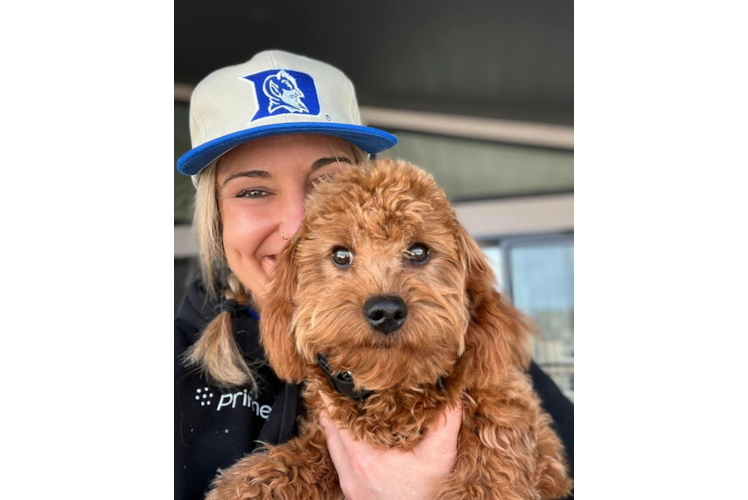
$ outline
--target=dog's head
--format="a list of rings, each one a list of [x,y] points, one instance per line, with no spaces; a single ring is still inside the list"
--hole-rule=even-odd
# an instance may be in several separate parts
[[[282,379],[298,382],[304,378],[305,366],[317,364],[317,354],[324,353],[335,371],[351,371],[357,387],[380,391],[435,383],[438,377],[452,374],[459,359],[472,368],[462,376],[474,379],[470,385],[492,378],[511,366],[526,362],[521,319],[512,307],[502,303],[493,286],[494,276],[478,246],[461,227],[444,194],[427,173],[407,163],[382,160],[365,167],[351,168],[318,186],[306,204],[306,216],[299,231],[278,258],[273,283],[262,312],[261,337],[272,367]]]

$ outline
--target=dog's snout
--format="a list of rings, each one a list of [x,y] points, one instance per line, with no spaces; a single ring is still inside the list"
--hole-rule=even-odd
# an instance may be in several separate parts
[[[397,330],[403,325],[408,313],[406,304],[401,298],[393,296],[376,296],[368,299],[364,305],[363,310],[365,316],[374,329],[385,334],[391,333]]]

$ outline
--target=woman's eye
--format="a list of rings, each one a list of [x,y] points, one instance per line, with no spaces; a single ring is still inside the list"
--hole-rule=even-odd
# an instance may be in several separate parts
[[[420,244],[414,244],[407,249],[405,253],[406,257],[411,263],[419,265],[425,264],[429,260],[430,256],[430,252],[428,248],[424,245]]]
[[[256,189],[249,189],[241,191],[236,197],[253,198],[260,198],[269,195],[267,191]]]
[[[347,267],[351,265],[353,256],[352,252],[346,248],[338,247],[333,250],[332,255],[332,261],[336,266],[341,267]]]
[[[334,173],[329,173],[320,176],[311,181],[310,185],[312,189],[318,184],[321,182],[332,179],[334,177]]]

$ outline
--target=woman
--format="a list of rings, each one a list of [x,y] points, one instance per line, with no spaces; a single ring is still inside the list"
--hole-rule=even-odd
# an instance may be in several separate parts
[[[360,125],[359,111],[352,84],[340,71],[326,64],[279,51],[262,52],[244,64],[219,70],[206,78],[193,92],[190,115],[193,149],[178,160],[179,172],[193,176],[197,189],[195,219],[201,251],[202,282],[192,285],[176,322],[175,482],[177,498],[201,498],[219,468],[226,468],[255,448],[256,440],[279,445],[295,433],[296,416],[304,412],[297,387],[283,384],[263,362],[264,354],[258,342],[257,322],[262,311],[263,296],[277,255],[297,229],[304,215],[304,201],[320,178],[360,163],[370,154],[392,147],[397,140],[390,134]],[[414,453],[376,450],[353,440],[347,432],[323,418],[330,453],[347,498],[428,498],[431,485],[452,470],[457,452],[456,445],[461,416],[459,408],[445,414],[444,423],[435,425]],[[543,373],[533,374],[536,386],[553,418],[569,416],[570,405]],[[544,392],[553,397],[558,411],[548,407]],[[234,361],[231,365],[215,362],[228,353]]]

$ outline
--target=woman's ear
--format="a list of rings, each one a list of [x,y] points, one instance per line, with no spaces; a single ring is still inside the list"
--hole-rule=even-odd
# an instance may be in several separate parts
[[[274,273],[271,278],[270,289],[265,299],[261,313],[260,330],[260,338],[271,366],[280,379],[288,382],[299,383],[304,379],[304,361],[296,349],[293,317],[295,309],[294,299],[298,283],[295,256],[296,250],[300,237],[298,231],[288,246],[278,255],[274,268]]]
[[[518,311],[503,299],[495,288],[495,277],[481,249],[462,226],[458,224],[457,239],[465,274],[465,283],[470,321],[466,335],[466,347],[464,363],[471,368],[470,372],[477,377],[486,381],[500,377],[511,367],[519,367],[523,370],[529,364],[531,347],[528,323]]]

